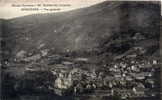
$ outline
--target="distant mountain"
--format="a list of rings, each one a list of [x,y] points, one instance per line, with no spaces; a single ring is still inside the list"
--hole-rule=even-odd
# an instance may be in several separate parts
[[[160,5],[150,2],[113,2],[108,1],[89,7],[71,11],[67,12],[56,13],[46,14],[37,14],[6,20],[3,24],[3,37],[5,41],[4,49],[8,50],[10,55],[14,55],[21,50],[25,50],[29,52],[33,50],[33,49],[37,49],[41,47],[50,49],[51,48],[56,51],[61,52],[72,51],[76,52],[80,52],[84,51],[89,52],[94,51],[100,54],[107,52],[112,53],[110,54],[120,55],[130,50],[134,47],[141,47],[149,50],[147,54],[154,54],[159,51],[160,22],[159,24],[160,16]],[[136,38],[136,34],[144,38],[139,40],[132,38]]]

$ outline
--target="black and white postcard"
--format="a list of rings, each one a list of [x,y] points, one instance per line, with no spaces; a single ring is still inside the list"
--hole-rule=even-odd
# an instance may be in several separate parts
[[[0,80],[0,92],[1,96],[0,100],[161,100],[161,78],[161,55],[162,51],[160,48],[161,44],[160,40],[162,27],[161,10],[161,1],[122,1],[116,0],[112,1],[108,0],[0,0],[0,73],[1,71]]]

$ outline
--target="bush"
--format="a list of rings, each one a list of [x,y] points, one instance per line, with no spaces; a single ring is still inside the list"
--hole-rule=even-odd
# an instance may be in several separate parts
[[[15,87],[16,91],[20,92],[21,93],[33,93],[31,92],[35,93],[35,92],[37,93],[42,92],[40,93],[45,92],[50,92],[51,90],[50,91],[49,87],[53,87],[54,82],[56,78],[51,72],[47,71],[37,71],[35,72],[28,72],[26,73],[16,82]]]

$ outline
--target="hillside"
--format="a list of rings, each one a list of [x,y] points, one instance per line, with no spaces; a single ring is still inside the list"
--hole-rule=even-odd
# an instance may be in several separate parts
[[[146,2],[109,2],[107,1],[100,4],[95,5],[87,8],[84,8],[68,12],[59,13],[51,14],[43,14],[31,15],[13,19],[6,21],[4,25],[5,27],[5,37],[9,39],[6,42],[7,47],[10,53],[10,48],[12,48],[12,52],[11,55],[14,55],[20,51],[23,50],[30,52],[34,49],[38,49],[40,45],[44,45],[44,48],[52,49],[58,52],[64,52],[69,51],[73,52],[84,51],[88,52],[91,51],[100,51],[100,47],[109,41],[109,44],[113,43],[112,37],[116,40],[124,40],[124,42],[126,38],[132,38],[135,33],[139,33],[145,37],[145,39],[141,41],[136,41],[135,45],[144,47],[147,41],[151,40],[153,44],[149,46],[158,45],[159,29],[159,17],[160,13],[158,4],[154,4],[147,2],[148,4],[146,6]],[[118,45],[118,42],[113,45]],[[110,46],[105,48],[111,48]],[[127,51],[123,49],[123,52]],[[126,48],[128,49],[133,46]]]

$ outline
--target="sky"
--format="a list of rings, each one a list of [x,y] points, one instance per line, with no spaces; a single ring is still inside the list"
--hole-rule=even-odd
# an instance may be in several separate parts
[[[105,1],[107,0],[0,0],[0,18],[4,18],[8,19],[16,17],[18,17],[31,14],[42,13],[47,13],[62,12],[76,9],[90,6],[101,2]],[[32,10],[21,10],[24,8],[37,8],[38,3],[39,4],[44,5],[45,3],[45,5],[49,4],[53,6],[45,6],[47,7],[43,6],[39,7],[40,8],[47,8],[50,10],[40,10],[36,11]],[[34,7],[30,7],[26,6],[26,7],[22,4],[29,5],[34,5]],[[20,7],[16,7],[19,5],[20,5]],[[61,10],[58,10],[59,9]]]
[[[0,0],[0,18],[10,19],[13,18],[27,15],[39,13],[49,13],[62,12],[76,9],[81,8],[87,7],[101,2],[105,1],[107,0]],[[31,10],[31,8],[35,8],[39,8],[39,10]],[[49,4],[53,6],[42,6],[42,5],[46,5]],[[41,4],[39,7],[36,5]],[[159,0],[154,0],[157,1]],[[117,1],[119,0],[115,0]],[[32,7],[31,6],[32,4]]]

